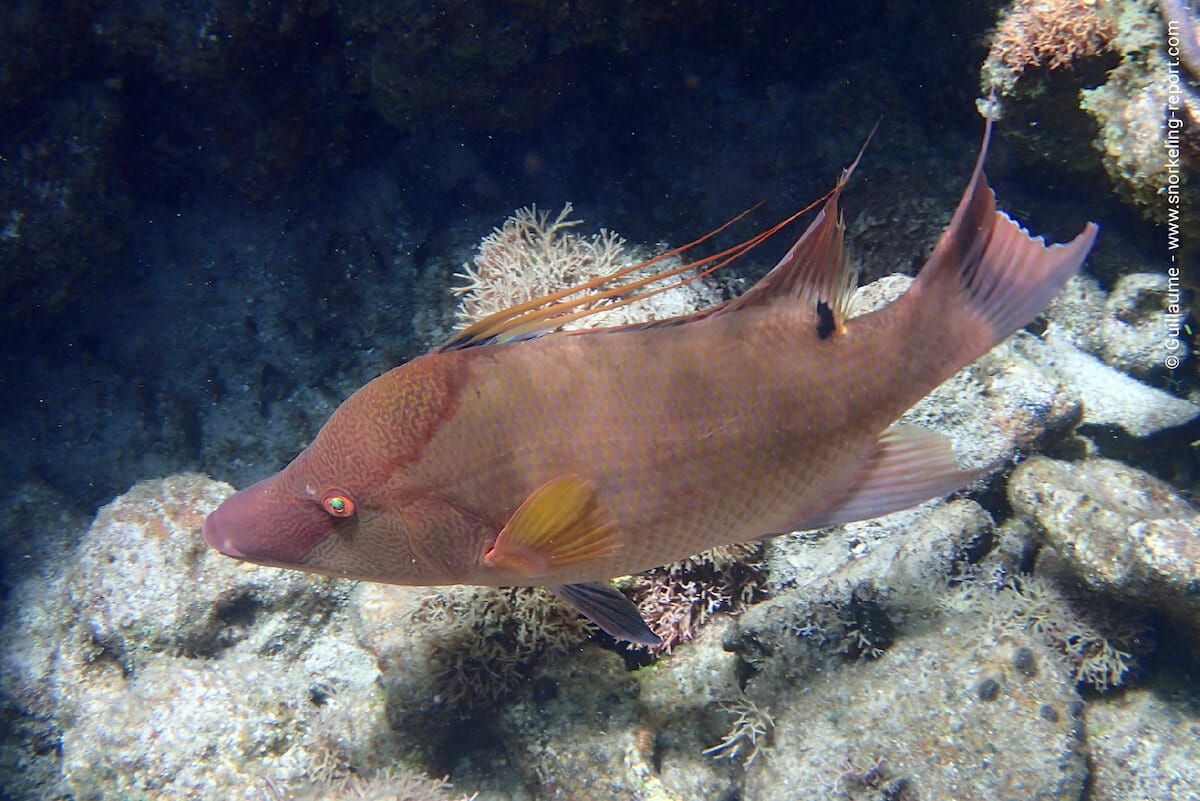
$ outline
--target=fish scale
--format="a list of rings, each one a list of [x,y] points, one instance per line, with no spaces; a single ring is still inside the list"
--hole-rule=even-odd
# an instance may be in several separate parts
[[[820,496],[829,477],[821,465],[838,465],[843,447],[867,448],[879,431],[858,430],[853,437],[833,436],[804,424],[807,418],[830,419],[830,410],[841,407],[837,383],[821,383],[801,396],[797,384],[804,381],[803,369],[783,370],[758,357],[757,339],[728,337],[729,327],[745,328],[744,321],[731,317],[707,320],[705,332],[674,329],[617,333],[605,338],[547,341],[544,348],[523,348],[521,368],[499,365],[494,375],[477,379],[484,392],[480,409],[503,410],[505,401],[522,410],[521,419],[510,424],[511,447],[525,453],[503,477],[491,476],[476,483],[478,494],[463,492],[473,508],[515,509],[532,488],[568,471],[593,480],[610,505],[628,539],[618,553],[569,579],[588,580],[639,571],[720,543],[754,539],[801,507],[806,496]],[[540,374],[554,363],[571,364],[557,382],[516,389],[506,377]],[[725,343],[720,357],[701,356],[707,340]],[[568,418],[547,429],[543,421],[565,407],[571,410]],[[707,370],[705,380],[696,380],[693,361]],[[805,335],[793,332],[789,345],[794,348]],[[465,418],[463,428],[474,429],[479,421]],[[728,408],[744,409],[732,423]],[[646,365],[646,352],[655,353],[655,362]],[[778,324],[763,318],[758,329]]]

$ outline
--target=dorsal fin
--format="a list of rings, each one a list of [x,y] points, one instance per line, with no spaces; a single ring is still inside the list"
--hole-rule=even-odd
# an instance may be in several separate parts
[[[829,193],[820,212],[793,246],[772,270],[744,294],[724,305],[719,313],[726,313],[750,306],[768,303],[780,298],[812,310],[818,321],[817,333],[822,339],[834,332],[843,330],[856,284],[856,277],[844,248],[844,221],[838,206],[840,195],[859,163],[879,123],[875,124],[853,162],[843,170],[835,186]]]
[[[623,278],[688,250],[708,240],[749,214],[756,206],[744,211],[715,229],[687,244],[664,252],[649,259],[622,267],[608,274],[528,300],[489,315],[458,332],[442,345],[441,350],[452,350],[495,342],[508,342],[535,337],[582,317],[616,308],[690,282],[724,265],[761,241],[756,237],[703,259],[663,269],[646,276],[619,283]],[[707,269],[656,289],[640,291],[650,284],[701,268]],[[613,303],[602,304],[598,302],[618,297]]]
[[[695,240],[638,263],[625,266],[609,274],[535,298],[491,314],[459,331],[440,347],[442,351],[461,349],[491,343],[512,342],[541,336],[567,323],[590,315],[615,309],[702,278],[729,264],[751,250],[826,199],[826,195],[754,236],[707,257],[664,269],[620,284],[621,279],[669,258],[683,253],[715,236],[743,218],[761,204],[757,204]],[[637,324],[633,327],[671,325],[709,315],[725,306],[719,305],[682,317]],[[645,288],[662,280],[678,277],[678,280],[650,289]],[[616,326],[574,333],[610,330],[632,326]]]

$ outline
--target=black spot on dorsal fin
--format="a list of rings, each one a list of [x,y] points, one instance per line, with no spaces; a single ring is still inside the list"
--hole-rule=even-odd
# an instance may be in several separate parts
[[[780,298],[806,306],[814,302],[823,303],[832,316],[832,331],[842,331],[849,316],[849,308],[856,284],[855,273],[844,247],[845,224],[837,202],[862,157],[866,146],[866,142],[850,166],[843,171],[834,188],[827,193],[821,210],[792,247],[770,272],[744,294],[728,302],[714,313],[725,314],[753,305],[773,302]],[[826,327],[822,316],[821,328]]]
[[[824,300],[818,300],[816,304],[816,309],[818,321],[817,328],[817,334],[819,339],[823,340],[829,337],[836,329],[835,315],[830,305]]]

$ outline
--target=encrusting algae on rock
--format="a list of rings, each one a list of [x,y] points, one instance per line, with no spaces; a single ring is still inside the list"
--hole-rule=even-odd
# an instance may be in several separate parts
[[[979,79],[984,92],[999,91],[1009,125],[1005,131],[1039,160],[1084,179],[1094,173],[1097,157],[1119,196],[1156,224],[1177,223],[1177,236],[1193,248],[1200,197],[1200,93],[1188,76],[1187,52],[1200,53],[1200,27],[1195,2],[1144,0],[1015,0],[1000,14]]]

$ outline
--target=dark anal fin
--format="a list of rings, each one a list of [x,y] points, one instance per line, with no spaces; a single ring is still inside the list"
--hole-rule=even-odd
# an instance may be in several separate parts
[[[614,638],[641,645],[652,646],[660,644],[662,639],[652,632],[634,605],[617,589],[609,585],[594,583],[582,583],[551,587],[552,593]]]
[[[847,493],[831,508],[814,517],[798,521],[793,530],[808,530],[873,518],[905,509],[958,490],[990,471],[991,467],[975,470],[964,470],[957,467],[950,441],[942,435],[916,426],[898,424],[885,432],[855,478]]]

